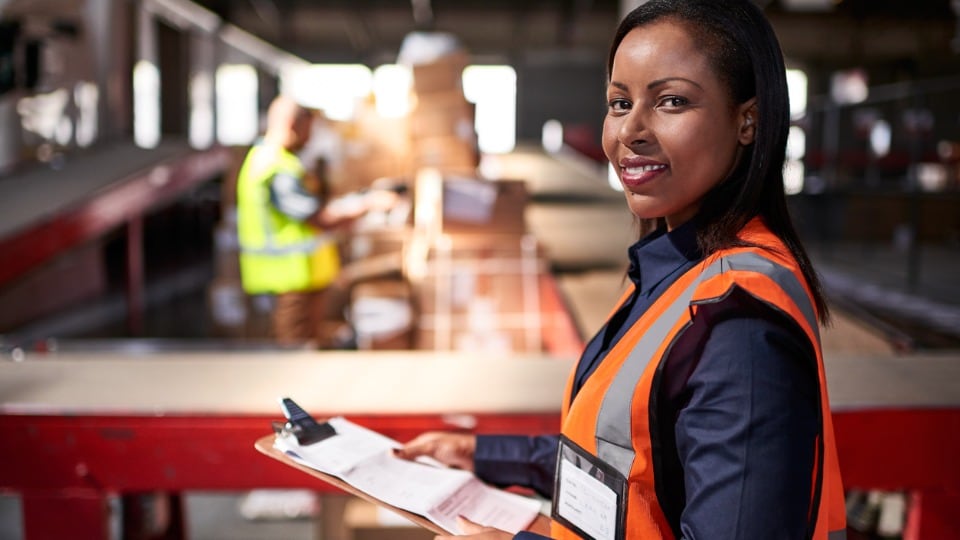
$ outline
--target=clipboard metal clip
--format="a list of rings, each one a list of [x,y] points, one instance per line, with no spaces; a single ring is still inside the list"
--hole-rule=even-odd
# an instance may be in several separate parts
[[[287,421],[286,423],[272,422],[273,430],[279,435],[284,436],[293,435],[301,446],[305,446],[317,443],[327,439],[337,434],[335,428],[327,422],[319,423],[314,418],[291,399],[285,397],[280,399],[280,404]]]

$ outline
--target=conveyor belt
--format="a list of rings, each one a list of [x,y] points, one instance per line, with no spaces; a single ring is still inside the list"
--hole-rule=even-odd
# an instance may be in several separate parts
[[[215,177],[226,169],[230,153],[224,148],[196,151],[183,142],[167,142],[154,149],[142,149],[128,143],[108,145],[69,157],[66,163],[58,170],[39,167],[0,179],[0,250],[4,263],[0,268],[0,287],[64,251],[100,235],[157,205],[161,204],[201,182]]]
[[[24,362],[0,362],[0,439],[8,443],[0,446],[0,489],[22,492],[28,530],[45,539],[44,512],[53,505],[73,523],[83,523],[92,532],[102,528],[105,493],[199,490],[237,490],[258,487],[307,487],[326,490],[307,476],[286,470],[252,451],[252,442],[269,433],[269,420],[279,418],[275,397],[288,394],[318,416],[342,414],[403,441],[429,429],[464,429],[482,433],[504,432],[535,433],[555,432],[559,424],[559,409],[570,358],[535,357],[491,358],[483,355],[439,354],[426,352],[328,353],[312,351],[138,355],[104,354],[29,355]],[[960,484],[960,438],[960,356],[950,355],[827,358],[827,368],[841,471],[847,488],[905,490],[923,497],[923,519],[946,530],[958,524],[951,490]]]

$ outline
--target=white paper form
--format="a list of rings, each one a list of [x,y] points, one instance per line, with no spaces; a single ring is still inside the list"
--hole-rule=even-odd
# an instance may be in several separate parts
[[[427,463],[402,459],[393,455],[392,449],[402,446],[397,442],[340,417],[329,420],[338,435],[308,446],[300,446],[293,436],[277,437],[275,446],[302,464],[337,477],[360,490],[388,504],[423,516],[451,533],[460,532],[456,524],[456,516],[461,515],[475,522],[514,533],[529,525],[538,514],[541,505],[538,501],[491,487],[481,482],[471,472],[445,467],[432,460]]]

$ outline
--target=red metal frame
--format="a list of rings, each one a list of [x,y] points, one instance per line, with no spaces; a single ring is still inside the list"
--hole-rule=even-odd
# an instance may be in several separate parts
[[[906,490],[911,497],[903,540],[960,539],[960,457],[960,409],[931,408],[927,409],[881,409],[834,412],[833,417],[843,481],[846,488],[872,489],[891,491]]]
[[[275,417],[251,416],[175,416],[153,417],[127,416],[0,416],[0,463],[7,464],[0,469],[0,488],[20,490],[100,490],[108,492],[243,489],[259,487],[294,487],[308,485],[322,491],[331,488],[273,460],[266,459],[253,448],[254,441],[270,432],[271,420],[283,419],[279,414]],[[351,416],[351,420],[400,440],[408,440],[427,430],[457,428],[441,415]],[[478,433],[554,433],[559,430],[559,417],[554,413],[485,415],[473,415]]]
[[[243,490],[261,487],[305,487],[322,492],[337,492],[333,487],[259,454],[253,447],[254,441],[270,432],[270,422],[278,417],[242,415],[138,416],[51,416],[3,415],[0,420],[0,488],[22,493],[26,538],[107,538],[105,514],[107,495],[164,491],[174,493],[190,490]],[[960,410],[948,409],[838,411],[834,416],[839,457],[846,487],[851,488],[910,491],[912,498],[905,540],[958,538],[960,516],[954,509],[960,500],[960,436]],[[442,415],[351,415],[353,421],[405,441],[426,430],[455,428],[456,422]],[[557,413],[474,415],[476,433],[556,433],[560,427]]]
[[[960,409],[933,408],[929,409],[877,409],[833,412],[833,418],[840,463],[845,487],[852,488],[887,490],[915,489],[930,490],[960,489]],[[960,520],[956,529],[960,532]]]
[[[243,490],[264,487],[305,487],[321,492],[340,492],[336,488],[266,457],[254,449],[254,442],[270,432],[271,421],[282,418],[261,416],[31,416],[9,415],[0,418],[0,488],[21,493],[26,539],[69,538],[108,539],[108,496],[163,491],[174,493],[190,490]],[[557,413],[535,414],[473,414],[476,433],[555,433],[560,429]],[[356,422],[404,442],[427,430],[456,428],[442,415],[350,416]]]

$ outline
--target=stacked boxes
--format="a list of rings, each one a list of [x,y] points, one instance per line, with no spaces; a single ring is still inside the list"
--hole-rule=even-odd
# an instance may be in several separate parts
[[[413,88],[415,105],[409,116],[409,129],[411,149],[411,165],[414,172],[424,167],[430,167],[445,173],[475,175],[479,160],[479,155],[474,127],[474,106],[464,98],[462,86],[462,73],[468,62],[468,56],[460,51],[445,55],[429,63],[419,64],[412,66]]]
[[[355,333],[357,347],[364,350],[416,348],[434,350],[483,350],[503,352],[538,352],[543,350],[540,287],[546,264],[535,238],[528,234],[524,215],[528,196],[523,180],[489,180],[478,177],[479,154],[474,126],[475,106],[465,99],[461,80],[469,57],[460,50],[412,67],[412,107],[407,117],[389,119],[378,114],[372,98],[361,103],[353,121],[327,123],[325,135],[336,141],[323,163],[331,194],[338,195],[368,189],[377,179],[387,177],[399,182],[413,177],[414,212],[411,222],[368,230],[355,229],[342,238],[341,257],[344,263],[339,282],[348,288],[347,315]],[[211,288],[211,306],[223,334],[239,335],[249,332],[250,302],[243,299],[236,262],[235,225],[228,219],[218,234],[218,278]]]
[[[410,286],[403,275],[403,254],[412,230],[407,225],[364,230],[354,233],[341,249],[346,263],[343,268],[341,278],[350,284],[350,297],[347,317],[354,330],[357,348],[361,350],[402,350],[411,349],[415,315]]]
[[[535,239],[528,234],[442,234],[429,249],[424,274],[417,284],[417,303],[420,308],[416,346],[420,349],[436,350],[487,351],[500,353],[523,352],[538,352],[542,350],[540,295],[540,277],[546,266]]]
[[[378,113],[372,100],[365,100],[359,104],[354,120],[347,122],[337,122],[332,124],[335,135],[339,140],[339,153],[327,164],[331,190],[335,194],[343,194],[368,188],[378,178],[404,178],[410,175],[410,158],[411,152],[407,117],[392,118],[384,117]]]
[[[351,288],[350,308],[348,317],[355,333],[358,350],[400,350],[411,349],[414,324],[414,312],[409,284],[401,279],[380,279],[358,283]]]
[[[536,239],[527,232],[524,216],[527,194],[523,182],[421,174],[417,177],[414,233],[405,256],[405,272],[413,285],[418,309],[416,348],[432,350],[460,350],[502,352],[539,352],[543,349],[541,315],[540,280],[547,267]]]

